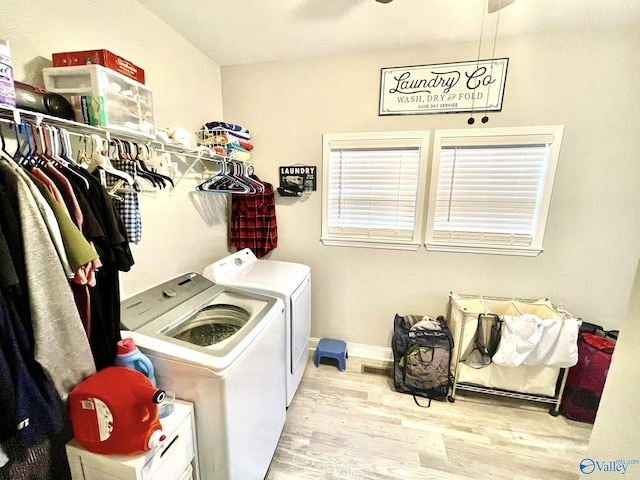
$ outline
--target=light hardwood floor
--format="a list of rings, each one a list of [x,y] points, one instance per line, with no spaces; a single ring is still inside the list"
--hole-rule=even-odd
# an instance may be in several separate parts
[[[580,478],[578,464],[586,455],[592,426],[549,415],[547,405],[458,391],[455,403],[433,401],[430,408],[421,408],[415,404],[412,396],[398,393],[394,390],[392,378],[381,375],[362,373],[362,366],[391,366],[380,362],[349,357],[346,372],[340,372],[332,359],[323,360],[317,369],[310,360],[298,391],[287,412],[286,424],[266,479],[271,480],[340,479],[352,480],[419,479],[473,480],[486,479],[498,480],[509,479],[563,480]]]

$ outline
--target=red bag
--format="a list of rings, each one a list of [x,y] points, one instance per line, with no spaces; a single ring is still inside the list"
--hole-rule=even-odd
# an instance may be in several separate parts
[[[616,344],[607,339],[591,333],[581,333],[578,338],[578,363],[569,369],[560,407],[560,412],[570,419],[587,423],[594,423],[597,411],[611,361],[611,357]]]

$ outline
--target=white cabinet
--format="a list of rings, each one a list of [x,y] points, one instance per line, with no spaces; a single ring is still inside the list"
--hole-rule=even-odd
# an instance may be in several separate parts
[[[188,402],[175,400],[175,410],[168,416],[160,420],[167,438],[161,447],[136,456],[98,454],[87,451],[74,440],[70,441],[66,447],[67,455],[73,480],[199,480],[193,404]]]
[[[50,91],[58,93],[69,99],[73,105],[77,121],[117,132],[146,136],[155,139],[155,133],[153,103],[153,93],[151,89],[126,76],[100,65],[84,65],[76,66],[43,68],[45,88]]]

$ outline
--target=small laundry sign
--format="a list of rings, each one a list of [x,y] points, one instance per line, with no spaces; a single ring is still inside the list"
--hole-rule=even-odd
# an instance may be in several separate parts
[[[495,59],[417,66],[381,68],[379,115],[420,114],[501,111],[508,65],[508,58]]]
[[[283,166],[279,167],[280,181],[280,186],[277,191],[283,196],[301,196],[316,190],[316,166],[296,165],[291,166]]]

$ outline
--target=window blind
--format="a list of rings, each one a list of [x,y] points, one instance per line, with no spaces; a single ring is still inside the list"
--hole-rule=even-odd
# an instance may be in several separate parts
[[[434,219],[433,241],[440,243],[451,243],[524,246],[531,245],[536,231],[542,192],[544,185],[549,148],[548,144],[520,144],[492,145],[443,146],[441,150]]]
[[[420,156],[420,147],[405,147],[343,148],[331,148],[329,156],[328,197],[328,234],[332,237],[380,240],[412,240],[414,235]]]

